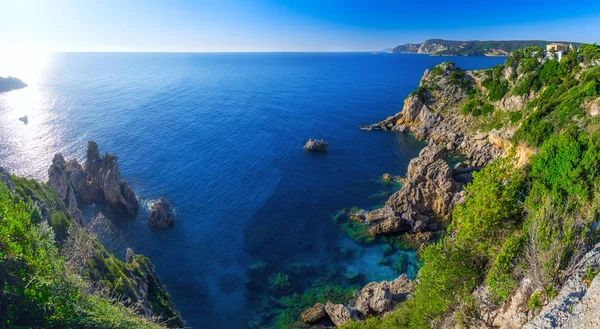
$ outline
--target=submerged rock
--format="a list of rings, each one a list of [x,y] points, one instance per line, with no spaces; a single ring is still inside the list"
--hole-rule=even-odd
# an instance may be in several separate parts
[[[306,151],[317,152],[327,152],[328,148],[328,143],[323,140],[317,140],[309,139],[304,146],[304,150]]]
[[[361,209],[354,209],[348,212],[348,216],[351,220],[355,221],[360,222],[364,221],[369,213],[367,210]]]
[[[165,200],[161,198],[161,199],[155,202],[151,206],[151,210],[149,215],[148,222],[149,226],[160,229],[164,229],[173,226],[175,219],[175,215],[172,211],[169,203]]]

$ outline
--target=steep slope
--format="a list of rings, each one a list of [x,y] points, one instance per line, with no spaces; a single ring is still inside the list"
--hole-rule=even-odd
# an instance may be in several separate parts
[[[9,175],[6,171],[0,170],[0,327],[21,328],[150,328],[181,327],[185,324],[168,293],[158,278],[149,259],[128,250],[126,263],[109,253],[81,223],[80,212],[65,204],[63,200],[71,201],[48,185],[30,179]]]

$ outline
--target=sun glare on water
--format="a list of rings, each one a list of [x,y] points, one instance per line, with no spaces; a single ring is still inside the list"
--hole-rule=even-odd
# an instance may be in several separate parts
[[[51,54],[38,51],[4,51],[0,52],[0,76],[4,77],[11,76],[19,78],[29,87],[0,94],[0,165],[6,167],[12,172],[16,174],[31,176],[40,179],[45,179],[45,169],[49,165],[53,155],[57,150],[58,128],[51,125],[54,115],[51,109],[56,97],[44,84],[51,67]]]

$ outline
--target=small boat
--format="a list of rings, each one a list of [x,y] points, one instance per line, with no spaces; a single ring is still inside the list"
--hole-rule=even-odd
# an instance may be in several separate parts
[[[27,115],[24,116],[19,118],[18,120],[23,122],[23,123],[27,125],[28,123],[28,119]]]

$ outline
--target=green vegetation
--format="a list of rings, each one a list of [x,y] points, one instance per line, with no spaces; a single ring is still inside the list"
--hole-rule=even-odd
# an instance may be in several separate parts
[[[149,273],[154,273],[153,267],[147,258],[136,254],[134,264],[126,264],[112,255],[83,228],[71,222],[64,205],[57,193],[47,185],[30,179],[11,176],[14,192],[0,183],[0,300],[10,302],[0,304],[0,327],[30,328],[164,328],[155,322],[170,319],[166,324],[181,327],[183,323],[174,309],[169,296],[159,282],[148,278]],[[155,318],[147,318],[140,307],[136,306],[137,298],[136,292],[137,280],[148,280],[148,300]]]
[[[496,101],[502,99],[507,92],[509,87],[509,83],[503,78],[504,74],[504,65],[498,65],[493,68],[486,71],[487,77],[482,81],[482,85],[487,89],[488,93],[488,97],[490,101]]]
[[[289,276],[283,273],[279,272],[269,278],[269,289],[274,293],[282,295],[290,292],[293,290],[293,286],[289,278]]]
[[[523,48],[528,47],[544,48],[551,41],[535,40],[518,40],[496,41],[458,41],[437,39],[425,40],[422,44],[415,44],[400,45],[392,49],[392,52],[402,53],[407,52],[415,52],[422,45],[426,48],[430,44],[442,45],[448,49],[434,53],[438,55],[453,56],[481,56],[491,54],[511,53]],[[579,43],[573,43],[574,46],[579,46]],[[568,45],[570,42],[566,42]],[[498,51],[499,53],[493,52]]]
[[[354,241],[361,244],[369,244],[375,241],[375,237],[369,234],[366,226],[353,220],[349,218],[348,214],[353,213],[360,211],[360,208],[354,207],[348,210],[344,209],[338,211],[338,213],[331,217],[334,222],[339,225],[341,231]]]
[[[46,186],[30,180],[15,178],[15,193],[11,192],[4,184],[0,184],[0,296],[2,301],[11,301],[0,306],[0,326],[15,328],[161,328],[163,327],[139,315],[134,307],[128,306],[100,290],[90,289],[89,283],[83,279],[71,265],[73,259],[66,259],[60,247],[56,242],[54,229],[43,221],[41,209],[31,200],[38,197],[38,203],[51,204],[60,208],[61,204],[55,194]],[[68,220],[62,211],[53,211],[51,222],[63,231]],[[28,197],[22,197],[24,192]],[[62,232],[64,240],[66,233]]]
[[[597,136],[591,136],[584,132],[566,132],[552,137],[542,144],[538,154],[531,158],[529,165],[519,168],[515,167],[516,160],[512,154],[494,161],[474,176],[474,180],[466,188],[468,195],[466,202],[455,209],[452,223],[448,229],[449,234],[438,242],[425,248],[421,255],[423,262],[414,296],[403,304],[392,314],[382,319],[373,319],[364,327],[349,324],[344,328],[431,328],[447,311],[457,311],[457,320],[468,318],[472,311],[469,301],[471,294],[476,287],[482,284],[487,286],[493,301],[500,305],[517,286],[517,280],[523,268],[534,284],[535,292],[528,299],[528,307],[535,310],[543,305],[547,299],[555,297],[557,293],[553,287],[558,284],[559,273],[565,269],[571,257],[581,251],[582,246],[595,243],[597,238],[588,233],[598,211],[600,160],[600,141]]]
[[[595,44],[585,44],[580,47],[579,52],[581,55],[583,59],[584,63],[590,63],[596,61],[600,61],[600,47]]]

